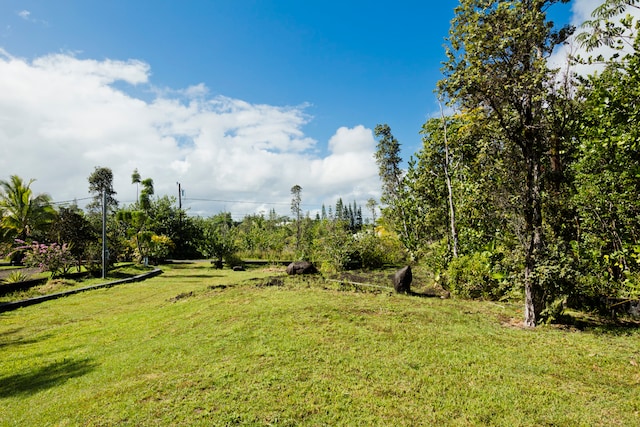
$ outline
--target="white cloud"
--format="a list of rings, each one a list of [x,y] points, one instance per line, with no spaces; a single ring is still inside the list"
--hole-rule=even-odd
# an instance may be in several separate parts
[[[365,151],[370,152],[375,144],[373,134],[370,129],[368,129],[361,125],[359,125],[354,128],[350,129],[346,127],[342,127],[338,129],[335,135],[330,138],[329,143],[330,150],[335,154],[341,154]]]
[[[373,154],[375,143],[371,130],[360,125],[352,128],[340,127],[328,143],[328,154],[319,142],[304,134],[304,126],[312,119],[305,112],[305,106],[288,107],[257,104],[221,96],[209,96],[206,85],[196,84],[185,89],[165,89],[160,91],[150,85],[150,65],[136,60],[127,61],[82,59],[66,54],[47,55],[31,61],[14,57],[0,50],[0,180],[16,174],[27,180],[35,177],[34,191],[49,193],[56,201],[87,198],[87,178],[96,166],[110,167],[114,173],[114,185],[120,202],[131,203],[136,195],[130,177],[136,167],[143,177],[153,178],[158,195],[177,195],[177,181],[187,192],[182,204],[194,213],[209,215],[226,208],[237,216],[271,208],[288,215],[291,186],[302,185],[303,207],[313,210],[323,203],[330,205],[339,197],[364,204],[367,198],[378,195],[379,184]],[[137,85],[156,96],[150,102],[127,94],[122,83]]]
[[[572,38],[567,45],[561,47],[554,53],[550,59],[550,64],[555,67],[566,69],[569,55],[578,56],[586,59],[591,56],[596,57],[601,54],[608,59],[615,51],[605,46],[601,47],[592,51],[588,52],[576,42]],[[603,3],[602,0],[573,0],[571,9],[572,13],[570,24],[576,26],[576,32],[574,36],[589,29],[580,27],[585,21],[593,19],[592,12]],[[571,70],[581,75],[586,75],[591,74],[604,68],[604,64],[590,64],[586,65],[581,64],[577,65],[572,65]],[[640,20],[640,9],[633,7],[629,7],[622,15],[630,14]],[[612,18],[613,22],[618,22],[619,18]]]
[[[15,13],[19,17],[24,20],[32,23],[41,24],[47,26],[48,24],[46,21],[38,19],[33,18],[31,12],[27,10],[21,10]]]

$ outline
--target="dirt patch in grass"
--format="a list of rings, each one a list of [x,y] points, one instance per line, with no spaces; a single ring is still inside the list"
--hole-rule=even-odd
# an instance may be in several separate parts
[[[75,281],[62,279],[52,279],[37,288],[38,292],[43,295],[46,295],[58,292],[62,292],[68,288],[77,284]]]
[[[188,298],[193,297],[194,294],[192,290],[191,292],[187,292],[179,294],[174,297],[169,299],[169,301],[174,303],[181,300]]]
[[[263,287],[280,286],[284,286],[285,282],[284,277],[276,276],[271,276],[273,277],[259,278],[251,279],[252,282],[254,282],[256,287]]]

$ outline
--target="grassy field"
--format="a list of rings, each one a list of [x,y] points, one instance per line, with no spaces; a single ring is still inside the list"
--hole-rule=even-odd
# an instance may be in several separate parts
[[[203,263],[165,266],[163,275],[146,281],[83,293],[0,315],[0,425],[32,426],[247,425],[370,425],[413,426],[426,425],[579,426],[640,425],[640,333],[634,328],[596,328],[580,331],[570,328],[544,327],[527,331],[516,326],[522,315],[519,306],[399,295],[381,290],[365,293],[330,282],[284,278],[281,272],[257,269],[244,272],[218,271]],[[267,279],[278,274],[283,280]]]

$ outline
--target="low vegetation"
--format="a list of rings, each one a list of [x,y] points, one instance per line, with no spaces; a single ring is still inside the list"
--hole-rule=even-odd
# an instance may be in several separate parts
[[[544,425],[635,425],[640,416],[640,336],[637,328],[611,325],[583,319],[577,327],[522,329],[521,305],[400,295],[384,289],[351,286],[345,283],[367,279],[364,272],[330,281],[319,276],[287,278],[281,267],[253,269],[242,272],[213,269],[209,263],[163,265],[163,275],[146,281],[86,293],[0,314],[0,425],[187,425],[467,425],[539,426]],[[383,274],[369,281],[384,286]]]
[[[60,278],[52,277],[50,273],[37,273],[34,275],[29,275],[25,273],[20,269],[13,270],[4,280],[5,283],[22,282],[34,279],[42,279],[40,282],[26,288],[12,292],[0,292],[0,303],[16,301],[67,291],[99,284],[114,280],[123,279],[141,274],[152,269],[151,267],[146,267],[129,263],[123,263],[112,268],[105,279],[93,276],[86,271]],[[0,291],[2,291],[2,282],[0,279]]]

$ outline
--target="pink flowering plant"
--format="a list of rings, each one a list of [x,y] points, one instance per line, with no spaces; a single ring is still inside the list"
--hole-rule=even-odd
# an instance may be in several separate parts
[[[25,255],[22,261],[26,266],[39,268],[41,272],[49,271],[52,278],[61,275],[66,275],[75,264],[75,261],[70,249],[70,245],[64,244],[61,245],[57,243],[45,244],[34,241],[28,244],[26,242],[17,240],[16,242],[22,245],[16,249],[22,251]]]

